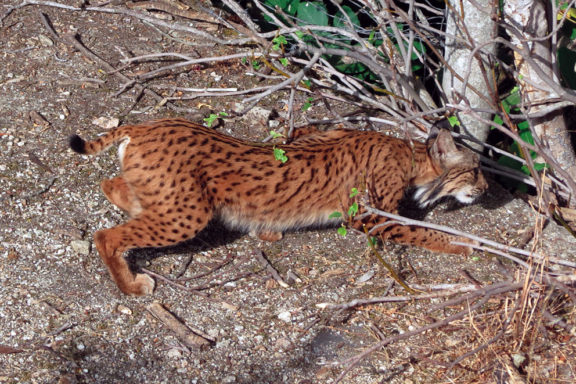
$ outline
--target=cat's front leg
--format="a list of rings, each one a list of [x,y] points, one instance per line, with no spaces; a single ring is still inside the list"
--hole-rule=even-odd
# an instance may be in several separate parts
[[[368,220],[364,220],[353,226],[357,227],[359,225],[367,229],[369,234],[373,236],[379,237],[383,240],[389,240],[397,243],[422,247],[434,252],[441,253],[469,255],[473,253],[474,248],[467,246],[452,244],[454,242],[467,243],[471,245],[478,245],[479,243],[464,237],[452,235],[447,233],[432,229],[414,225],[403,225],[395,223],[386,224],[390,220],[380,216],[373,215]]]

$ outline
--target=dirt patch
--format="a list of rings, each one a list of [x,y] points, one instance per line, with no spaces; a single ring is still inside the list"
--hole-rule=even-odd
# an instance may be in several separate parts
[[[12,354],[0,353],[0,382],[53,383],[302,383],[333,382],[344,368],[331,363],[348,359],[383,338],[408,332],[431,321],[425,303],[369,305],[346,311],[321,310],[316,304],[345,302],[372,297],[406,295],[368,251],[363,237],[351,233],[344,239],[331,229],[290,233],[279,243],[263,243],[244,234],[231,233],[215,225],[196,240],[168,250],[140,251],[130,255],[135,264],[172,279],[184,279],[211,272],[203,277],[180,281],[188,287],[203,286],[202,296],[157,280],[158,287],[150,297],[132,298],[120,295],[92,246],[92,234],[98,229],[115,225],[125,218],[105,200],[98,187],[100,180],[118,173],[115,152],[89,159],[72,154],[66,147],[67,136],[73,132],[94,138],[103,129],[92,124],[97,117],[119,117],[124,123],[176,115],[155,99],[132,88],[115,96],[125,83],[69,44],[58,42],[43,25],[39,12],[45,13],[58,34],[76,33],[84,45],[117,68],[124,56],[164,52],[178,52],[203,57],[224,53],[232,48],[215,46],[191,46],[160,33],[157,29],[128,16],[31,6],[15,10],[4,22],[0,39],[1,70],[0,81],[0,346],[15,348]],[[487,333],[485,327],[470,335],[466,324],[458,323],[440,332],[428,333],[377,351],[350,372],[343,383],[468,382],[475,363],[466,361],[447,373],[445,362],[453,361]],[[513,264],[478,253],[471,257],[432,254],[419,249],[385,245],[380,252],[410,284],[422,285],[470,283],[469,275],[483,285],[504,280],[515,273]],[[435,208],[426,219],[507,244],[515,244],[538,218],[528,205],[495,185],[478,204],[453,210],[448,203]],[[212,86],[251,88],[260,84],[239,61],[194,67],[162,82],[197,88]],[[160,302],[183,322],[199,329],[215,340],[215,345],[201,350],[189,349],[146,309],[154,301]],[[549,339],[529,358],[539,363],[539,374],[568,380],[572,375],[574,348]],[[575,241],[562,229],[551,223],[536,242],[541,253],[574,261]],[[266,121],[253,118],[228,118],[219,129],[240,137],[257,140],[267,136]],[[177,114],[192,119],[235,108],[238,98],[199,98],[186,104],[190,112]],[[279,287],[253,255],[256,250],[261,250],[284,278],[290,272],[299,279],[286,288]],[[260,107],[281,112],[288,98],[287,92],[264,100]],[[299,117],[331,115],[319,104]],[[123,70],[128,77],[153,68],[156,63]],[[481,378],[493,378],[491,371],[478,372]],[[4,7],[20,2],[11,0]]]

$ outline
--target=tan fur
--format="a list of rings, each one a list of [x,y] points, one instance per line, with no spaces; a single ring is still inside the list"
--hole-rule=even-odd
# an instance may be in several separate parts
[[[75,151],[87,154],[96,153],[121,140],[126,144],[122,152],[122,175],[102,182],[102,188],[109,201],[129,213],[132,219],[121,225],[95,233],[95,244],[112,277],[122,292],[133,295],[152,293],[154,281],[146,275],[132,273],[122,255],[130,248],[167,246],[192,238],[216,216],[231,227],[253,232],[268,240],[279,240],[285,230],[340,222],[328,217],[335,211],[346,212],[353,200],[349,197],[352,187],[367,192],[370,206],[396,214],[399,202],[408,187],[417,186],[420,203],[426,205],[444,196],[452,195],[465,202],[470,202],[488,187],[479,169],[477,157],[470,151],[455,146],[449,133],[444,130],[425,144],[416,142],[412,144],[375,132],[337,130],[305,134],[289,144],[276,146],[285,150],[288,161],[284,164],[274,158],[272,146],[245,142],[181,119],[168,119],[136,125],[120,127],[95,141],[85,142],[77,136],[71,138],[70,144]],[[470,254],[472,248],[450,244],[453,240],[468,241],[441,232],[414,226],[403,226],[393,223],[379,227],[378,236],[401,243],[420,246],[436,252]],[[372,216],[353,223],[355,228],[370,227],[387,222],[385,218]]]

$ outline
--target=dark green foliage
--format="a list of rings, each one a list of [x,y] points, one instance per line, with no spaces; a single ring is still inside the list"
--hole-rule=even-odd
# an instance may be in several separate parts
[[[377,48],[383,44],[383,39],[372,16],[363,9],[362,13],[363,17],[359,17],[359,11],[354,3],[343,2],[340,9],[327,2],[294,0],[265,0],[264,2],[280,21],[288,25],[331,27],[339,28],[345,31],[353,31],[368,44]],[[312,46],[317,46],[321,45],[327,48],[343,49],[349,51],[359,47],[359,43],[348,36],[332,32],[311,29],[307,32],[300,31],[295,34],[299,40]],[[379,77],[364,64],[355,60],[345,59],[340,55],[325,55],[324,57],[339,71],[367,83],[368,88],[381,87]],[[425,54],[426,50],[424,45],[417,40],[413,45],[413,51],[411,55],[413,72],[419,70],[423,67],[418,54]],[[296,44],[292,37],[285,37],[283,45],[289,46]],[[260,21],[263,27],[272,22],[271,18],[265,15]],[[393,36],[392,30],[387,30],[387,36]],[[405,27],[401,24],[397,24],[400,31]],[[398,48],[398,43],[391,38],[393,44]],[[379,52],[385,61],[389,60]],[[290,21],[285,19],[290,17]]]
[[[507,113],[519,113],[520,111],[518,107],[521,101],[521,95],[518,87],[515,87],[509,95],[501,103],[503,110]],[[528,175],[530,175],[530,170],[526,165],[508,156],[503,156],[498,159],[498,163],[513,169],[519,170]],[[534,141],[529,124],[526,120],[517,124],[518,135],[522,140],[524,142],[533,145]],[[521,158],[525,158],[525,155],[521,149],[519,143],[515,141],[506,149],[511,153]],[[536,171],[540,171],[547,167],[547,164],[543,163],[534,163],[534,167]],[[521,190],[526,190],[526,185],[515,183],[514,186]],[[503,120],[499,116],[495,116],[494,122],[498,124],[503,124]],[[537,157],[537,153],[533,151],[530,151],[530,155],[533,160]],[[505,184],[510,184],[509,182],[505,182]],[[512,187],[514,185],[508,185]]]

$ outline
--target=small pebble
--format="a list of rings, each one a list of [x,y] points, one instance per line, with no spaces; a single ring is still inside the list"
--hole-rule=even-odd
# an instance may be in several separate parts
[[[288,323],[292,321],[292,316],[290,312],[288,311],[284,311],[277,315],[278,319],[282,320],[283,321]]]
[[[79,254],[85,256],[90,254],[90,249],[91,245],[89,241],[83,240],[72,240],[70,244],[73,250]]]

